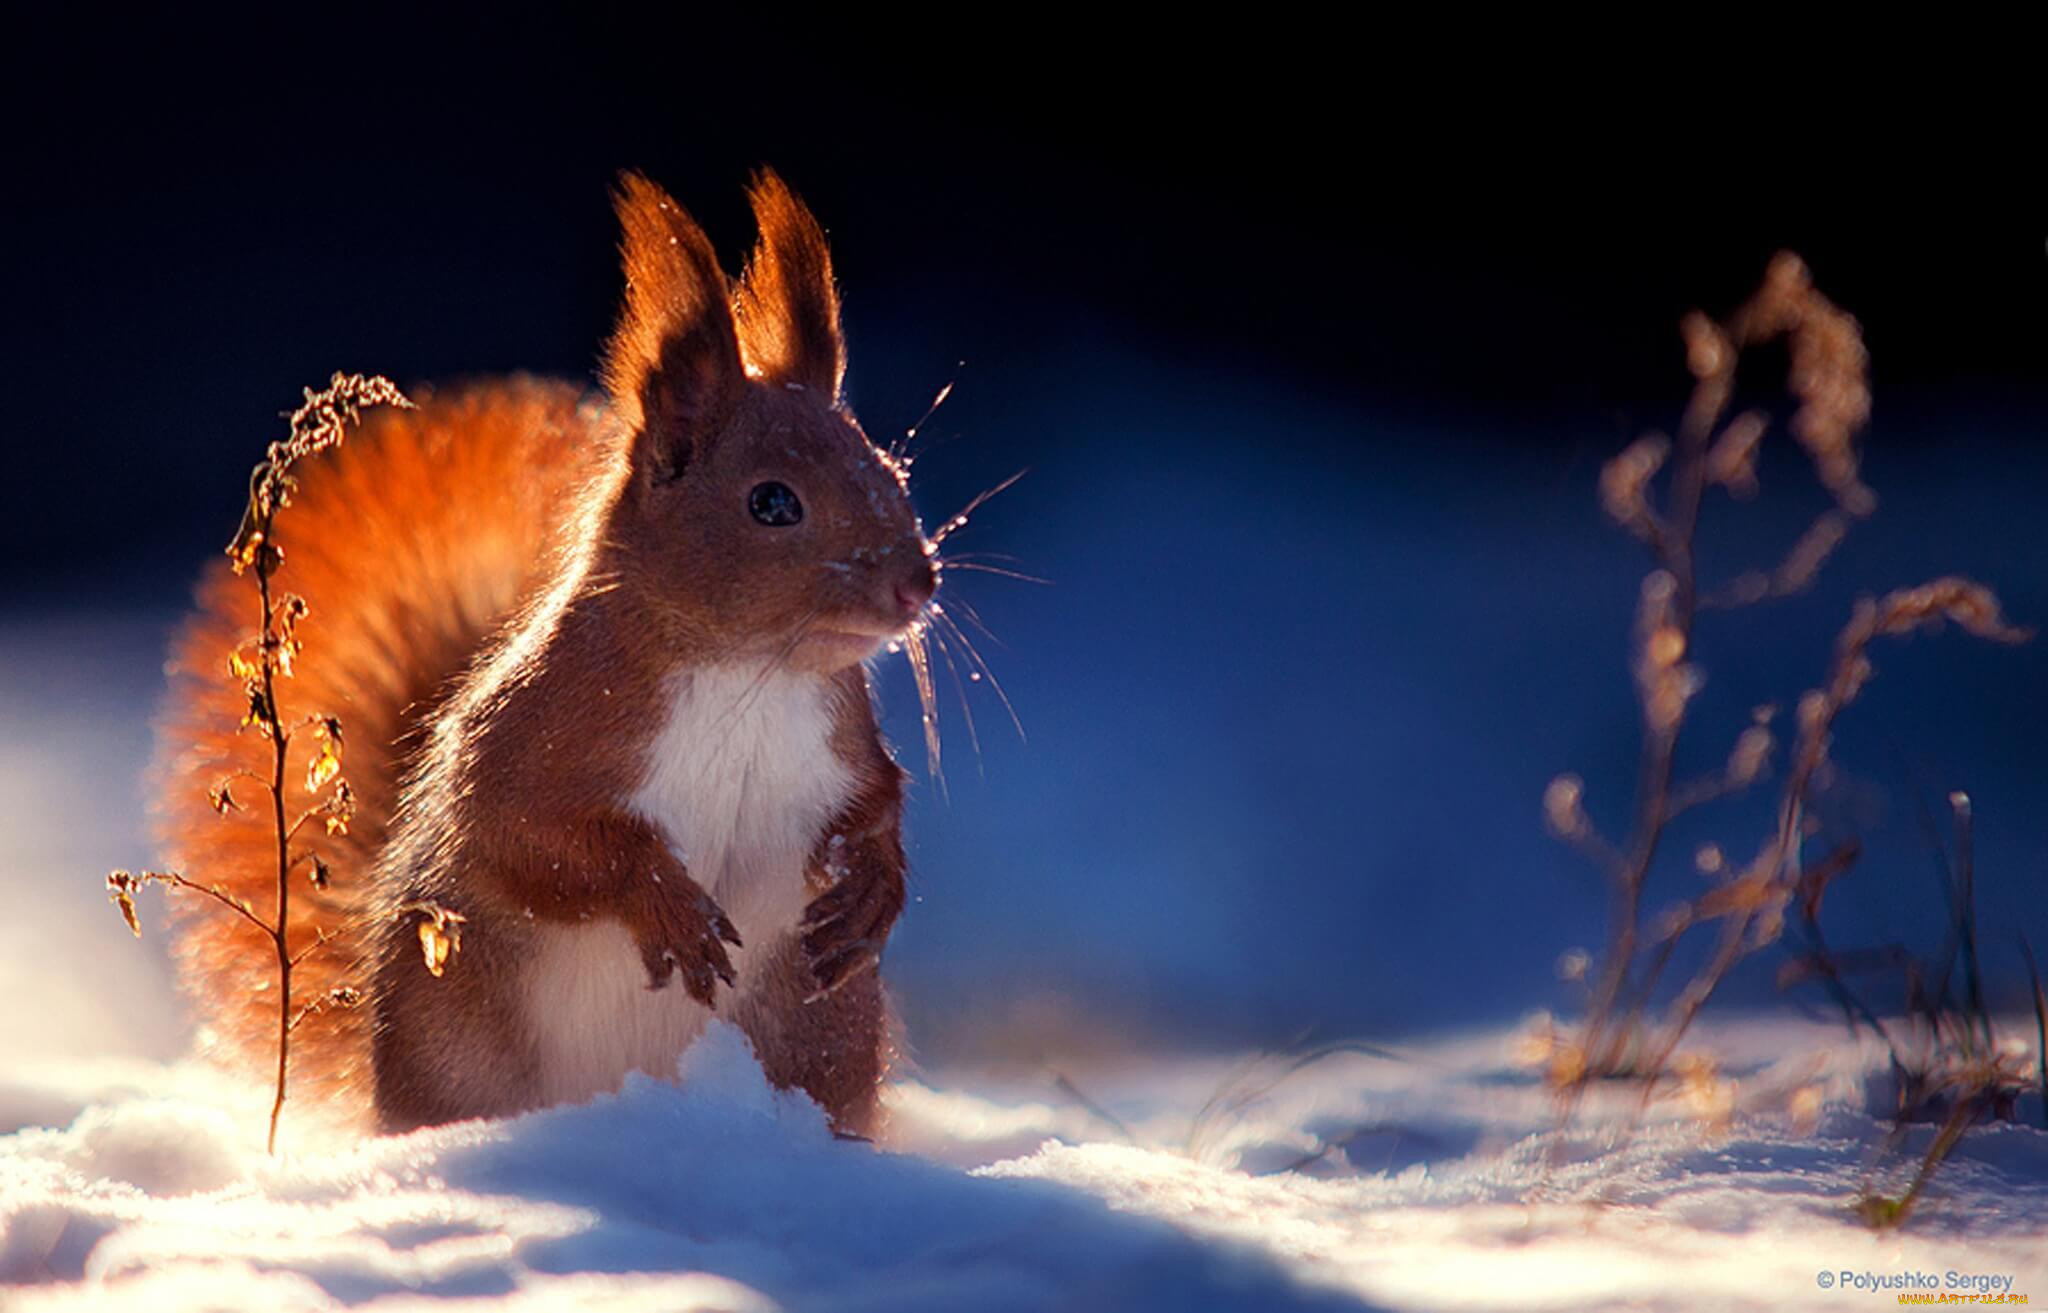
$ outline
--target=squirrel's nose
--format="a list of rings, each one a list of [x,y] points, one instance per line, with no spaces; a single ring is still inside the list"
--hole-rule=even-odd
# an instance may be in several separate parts
[[[899,616],[906,622],[915,617],[934,596],[937,585],[936,572],[929,561],[920,561],[913,572],[895,581],[893,595]]]

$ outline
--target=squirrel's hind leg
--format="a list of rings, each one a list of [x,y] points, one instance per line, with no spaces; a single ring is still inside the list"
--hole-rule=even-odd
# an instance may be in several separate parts
[[[895,1022],[877,970],[870,966],[847,979],[833,991],[806,1003],[817,987],[799,940],[793,937],[775,945],[773,957],[749,1003],[734,1017],[752,1044],[770,1082],[778,1088],[800,1088],[825,1110],[835,1132],[872,1139],[880,1129],[880,1088],[895,1054]]]
[[[538,1074],[531,1044],[519,1023],[521,1002],[515,992],[525,945],[507,940],[490,918],[479,918],[465,928],[461,953],[438,978],[421,966],[411,923],[395,924],[382,947],[373,1000],[376,1011],[373,1038],[374,1103],[378,1130],[388,1134],[478,1117],[507,1115],[537,1106]]]

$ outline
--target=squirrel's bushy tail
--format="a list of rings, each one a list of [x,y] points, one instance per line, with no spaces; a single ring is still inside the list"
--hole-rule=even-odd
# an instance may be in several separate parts
[[[371,876],[419,730],[476,650],[541,577],[577,498],[603,463],[608,427],[601,410],[572,385],[519,378],[416,398],[418,410],[374,410],[339,449],[308,458],[293,471],[299,483],[275,530],[284,558],[272,587],[308,602],[294,676],[277,682],[280,720],[288,729],[315,715],[338,717],[344,736],[342,770],[358,806],[345,834],[330,834],[317,815],[299,830],[292,851],[317,854],[328,870],[327,888],[316,888],[309,859],[291,871],[290,941],[300,953],[328,937],[294,969],[294,1005],[321,1000],[342,985],[366,990]],[[156,818],[160,850],[173,870],[243,900],[266,918],[275,907],[277,858],[270,800],[271,748],[254,729],[237,731],[249,703],[229,655],[261,629],[256,588],[221,559],[207,569],[197,589],[197,608],[177,632],[167,670],[171,686],[157,724]],[[230,1056],[274,1064],[278,1020],[276,964],[271,947],[253,927],[207,898],[174,897],[178,973],[213,1044]],[[307,1017],[291,1037],[293,1090],[329,1096],[367,1079],[370,1009],[329,1008]],[[307,789],[311,747],[296,746],[286,774],[286,818],[297,819],[332,791]],[[237,806],[217,814],[208,792],[225,782]]]

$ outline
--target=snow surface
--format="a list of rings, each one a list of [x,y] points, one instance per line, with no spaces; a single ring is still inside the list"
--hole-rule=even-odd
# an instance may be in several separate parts
[[[814,1104],[768,1087],[738,1031],[718,1025],[683,1058],[679,1085],[636,1077],[620,1095],[517,1118],[359,1141],[299,1123],[286,1156],[266,1158],[246,1086],[230,1087],[197,1063],[50,1062],[0,1081],[0,1179],[0,1283],[7,1308],[539,1308],[776,1309],[1842,1308],[1895,1300],[1891,1293],[1820,1288],[1816,1273],[2008,1277],[2013,1291],[2048,1299],[2048,1133],[2014,1125],[1973,1130],[1903,1232],[1871,1233],[1847,1209],[1869,1174],[1893,1191],[1927,1127],[1886,1155],[1887,1126],[1864,1113],[1879,1055],[1822,1025],[1724,1022],[1706,1037],[1740,1081],[1732,1115],[1717,1128],[1688,1107],[1653,1105],[1628,1136],[1635,1096],[1618,1093],[1563,1131],[1547,1094],[1511,1064],[1503,1032],[1442,1041],[1390,1055],[1341,1054],[1289,1074],[1276,1059],[1144,1061],[1062,1073],[936,1073],[895,1086],[887,1145],[835,1140]]]

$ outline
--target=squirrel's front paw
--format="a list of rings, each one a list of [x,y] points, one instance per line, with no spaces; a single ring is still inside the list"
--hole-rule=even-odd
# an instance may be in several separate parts
[[[810,902],[801,928],[803,951],[816,985],[806,1003],[827,996],[864,971],[877,968],[885,939],[898,908],[892,906],[885,887],[878,889],[873,881],[847,880]]]
[[[730,988],[737,978],[726,945],[744,947],[736,928],[710,897],[698,891],[693,900],[686,895],[675,902],[664,899],[653,904],[651,923],[636,935],[648,974],[650,991],[662,989],[679,970],[688,995],[708,1007],[713,1004],[714,981],[721,980]]]

